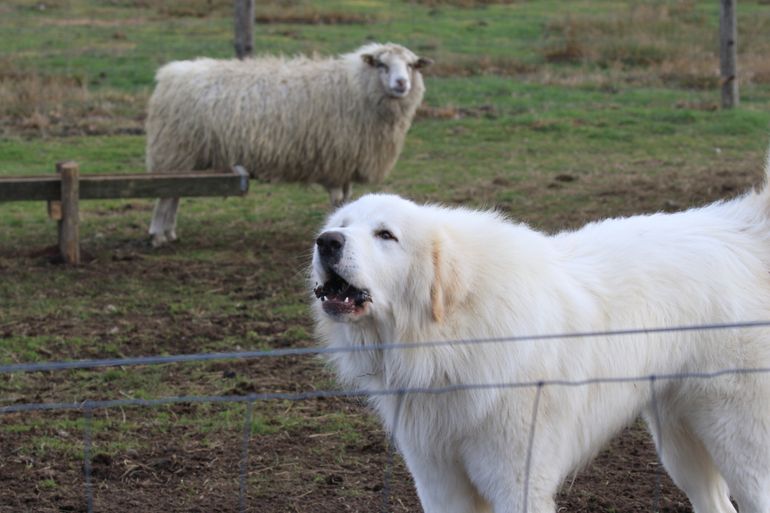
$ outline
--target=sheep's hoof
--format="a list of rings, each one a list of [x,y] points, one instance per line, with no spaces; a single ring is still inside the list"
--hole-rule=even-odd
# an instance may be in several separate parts
[[[163,246],[168,242],[164,234],[151,234],[149,241],[150,245],[154,248],[159,248]]]
[[[164,233],[160,233],[150,234],[150,243],[153,248],[159,248],[177,240],[177,237],[175,231],[171,230]]]
[[[346,198],[342,188],[332,188],[327,190],[329,194],[330,202],[333,208],[337,208],[341,206],[346,202]]]

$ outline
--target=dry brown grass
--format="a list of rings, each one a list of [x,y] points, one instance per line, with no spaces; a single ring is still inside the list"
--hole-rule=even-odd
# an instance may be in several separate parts
[[[463,108],[457,107],[452,105],[435,107],[423,104],[418,108],[416,115],[417,119],[431,119],[454,120],[466,118],[483,118],[492,119],[497,118],[499,114],[493,105],[482,105],[477,107]]]
[[[232,12],[233,4],[232,0],[176,0],[172,2],[159,2],[152,0],[101,0],[108,5],[133,9],[152,9],[157,13],[165,17],[198,17],[203,18],[214,14],[219,15],[228,14]]]
[[[485,75],[514,76],[534,72],[538,68],[534,65],[526,63],[512,56],[497,57],[483,56],[450,56],[444,57],[437,55],[434,63],[427,72],[432,76],[454,76],[467,77]]]
[[[358,12],[323,9],[324,3],[311,0],[264,0],[255,3],[255,21],[259,24],[281,24],[316,25],[342,25],[374,23],[377,19],[377,14],[363,14]]]
[[[197,17],[201,18],[209,16],[213,14],[219,15],[231,13],[233,8],[233,0],[176,0],[172,2],[160,2],[159,5],[150,1],[150,6],[156,5],[157,12],[164,17]]]
[[[51,18],[40,21],[45,25],[71,27],[120,27],[130,25],[140,25],[147,22],[147,18],[141,17],[119,19],[113,20],[101,19],[90,17],[92,18]]]
[[[327,25],[365,24],[374,22],[374,17],[357,13],[337,11],[322,11],[310,6],[285,10],[287,9],[268,9],[256,13],[255,19],[256,23],[265,24],[286,23],[284,24]]]
[[[255,2],[255,22],[263,24],[283,23],[290,24],[357,24],[370,23],[375,18],[360,13],[322,10],[318,7],[323,3],[306,0],[262,0]],[[152,9],[159,17],[190,17],[205,18],[211,16],[232,16],[233,0],[176,0],[172,2],[157,2],[150,0],[106,0],[110,5],[137,9]]]
[[[521,0],[410,0],[410,3],[413,3],[433,7],[444,6],[448,6],[466,8],[471,8],[482,7],[487,5],[502,4],[511,4]]]
[[[689,1],[681,1],[676,4],[676,9],[664,4],[634,5],[626,12],[613,15],[591,16],[569,16],[549,22],[546,27],[546,46],[542,54],[548,62],[590,62],[605,66],[618,65],[629,67],[639,66],[644,67],[659,63],[676,52],[680,43],[702,47],[704,36],[711,33],[705,29],[705,18],[694,13],[694,4]]]
[[[626,81],[645,84],[664,84],[695,89],[712,89],[719,86],[719,58],[715,32],[705,15],[698,11],[694,0],[679,0],[675,2],[658,2],[632,5],[627,11],[611,15],[597,15],[570,16],[547,23],[542,57],[546,63],[588,65],[612,72]],[[763,19],[742,20],[740,24],[739,79],[742,83],[767,83],[770,78],[770,66],[766,57],[770,49],[770,41],[757,35],[766,34],[770,26],[770,21]]]
[[[76,76],[52,76],[22,69],[9,59],[0,60],[0,135],[38,136],[92,134],[138,133],[142,130],[143,106],[146,100],[143,95],[132,95],[110,91],[91,92],[83,78]]]

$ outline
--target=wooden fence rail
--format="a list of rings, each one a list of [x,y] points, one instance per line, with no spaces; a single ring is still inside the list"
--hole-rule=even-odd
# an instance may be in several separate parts
[[[0,177],[0,202],[17,201],[48,201],[49,215],[59,222],[59,247],[62,258],[67,263],[75,265],[80,264],[79,235],[79,199],[109,199],[170,197],[243,196],[249,191],[248,173],[240,166],[234,166],[231,170],[223,172],[189,172],[154,174],[106,174],[80,175],[78,165],[74,162],[63,162],[56,165],[57,174],[32,176],[12,176]]]

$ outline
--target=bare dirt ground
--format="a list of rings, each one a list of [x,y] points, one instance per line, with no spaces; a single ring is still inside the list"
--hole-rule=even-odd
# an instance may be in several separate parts
[[[388,441],[359,399],[324,399],[287,404],[279,401],[255,403],[255,415],[290,414],[295,417],[317,420],[345,412],[358,436],[346,437],[336,430],[320,433],[301,422],[251,436],[248,451],[246,511],[273,512],[420,511],[411,479],[398,457],[392,471],[388,466]],[[239,510],[239,470],[242,436],[238,420],[234,429],[211,436],[199,426],[179,422],[172,430],[160,429],[147,408],[95,411],[93,420],[140,426],[125,437],[135,442],[109,454],[99,451],[104,432],[97,433],[91,457],[94,510],[102,512],[222,512]],[[240,314],[201,318],[169,315],[164,309],[151,310],[134,324],[119,350],[123,356],[197,352],[192,341],[203,338],[244,337],[251,331],[274,336],[276,345],[289,327],[248,305],[250,300],[268,294],[256,277],[234,279],[244,262],[234,261],[191,269],[172,264],[160,265],[141,257],[144,250],[127,242],[125,248],[116,248],[115,255],[133,254],[137,257],[93,261],[81,269],[84,291],[118,273],[133,273],[137,280],[152,280],[156,275],[171,276],[180,282],[199,280],[242,300],[247,306]],[[33,426],[31,432],[0,431],[0,512],[78,512],[87,510],[82,453],[76,451],[68,457],[47,458],[44,446],[37,452],[19,451],[31,434],[48,433],[52,440],[65,440],[77,446],[83,435],[82,429],[49,429],[54,420],[83,418],[81,413],[58,412],[4,415],[0,423],[24,423]],[[654,511],[656,503],[662,512],[691,512],[689,504],[660,468],[651,441],[641,425],[629,428],[571,482],[565,483],[558,499],[559,511],[585,512],[620,511],[631,513]],[[757,173],[714,171],[691,181],[673,179],[664,183],[638,177],[598,187],[596,204],[554,223],[575,225],[605,215],[601,200],[604,194],[626,197],[629,211],[659,210],[663,201],[684,206],[726,197],[756,182]],[[211,364],[209,371],[232,379],[233,387],[220,392],[234,394],[269,391],[309,391],[324,379],[334,382],[315,358],[292,357]],[[11,334],[43,335],[56,332],[68,338],[107,334],[114,326],[114,319],[96,317],[80,323],[64,317],[18,319],[0,328],[0,339]],[[291,236],[278,245],[256,249],[266,269],[281,269],[287,260],[306,251],[307,241]],[[43,383],[24,401],[45,401],[54,396],[57,388],[66,387],[66,373],[46,375]],[[43,247],[11,255],[32,271],[51,267]],[[164,414],[181,418],[201,406],[179,405],[162,409]],[[164,379],[183,386],[188,377],[182,368],[169,370]],[[96,347],[79,357],[113,357]],[[50,347],[52,361],[66,355],[66,347]],[[555,186],[568,188],[570,180],[563,178]],[[297,346],[313,346],[310,339],[298,341]],[[220,408],[211,405],[212,415]],[[310,332],[309,319],[304,327]]]

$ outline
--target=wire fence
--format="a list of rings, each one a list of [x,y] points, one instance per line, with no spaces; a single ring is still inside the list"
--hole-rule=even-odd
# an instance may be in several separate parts
[[[541,393],[545,387],[582,387],[601,384],[649,384],[651,392],[651,408],[656,431],[661,433],[661,420],[659,414],[655,384],[659,382],[685,380],[706,380],[733,375],[770,374],[770,367],[760,367],[725,368],[711,371],[627,376],[604,376],[573,380],[559,379],[489,383],[464,383],[438,387],[393,388],[370,390],[317,390],[298,392],[269,392],[238,395],[191,395],[173,396],[150,399],[134,398],[41,403],[19,403],[0,407],[0,415],[14,413],[74,410],[83,412],[83,461],[86,509],[90,513],[94,511],[92,463],[91,459],[93,430],[92,419],[94,410],[127,407],[153,407],[183,403],[189,404],[246,403],[241,440],[239,468],[239,512],[247,511],[247,479],[251,430],[255,402],[275,400],[302,401],[324,398],[394,396],[398,399],[392,426],[398,426],[403,398],[408,394],[439,394],[492,389],[536,389],[528,440],[522,504],[527,505],[532,458]],[[193,362],[207,362],[225,360],[245,360],[294,356],[325,355],[343,352],[413,350],[414,344],[401,343],[339,348],[303,348],[217,353],[205,353],[161,356],[6,364],[0,366],[0,374],[60,371],[64,370],[157,365]],[[502,343],[517,343],[597,337],[624,337],[656,334],[770,328],[770,321],[742,322],[619,330],[504,337],[466,340],[438,341],[420,343],[420,347],[432,347]],[[382,494],[381,512],[388,512],[396,435],[392,432],[389,445]],[[652,511],[657,511],[660,500],[660,475],[656,479]]]

